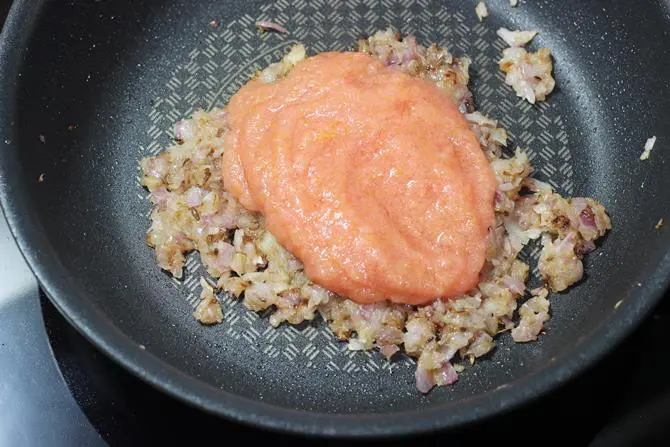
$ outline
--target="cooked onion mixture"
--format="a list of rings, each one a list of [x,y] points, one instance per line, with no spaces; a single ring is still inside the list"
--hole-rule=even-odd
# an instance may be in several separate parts
[[[538,101],[544,101],[553,90],[555,86],[555,81],[552,75],[553,67],[550,48],[541,48],[535,53],[526,51],[523,47],[527,44],[537,35],[537,31],[512,31],[501,27],[497,32],[498,36],[506,42],[509,47],[503,50],[503,57],[499,62],[499,68],[506,74],[505,83],[513,88],[518,96],[532,104]]]
[[[496,334],[509,331],[516,342],[536,340],[549,316],[548,291],[562,292],[583,277],[582,257],[596,248],[595,243],[612,226],[603,206],[592,198],[564,198],[545,183],[531,177],[532,169],[525,151],[517,148],[512,157],[503,155],[508,136],[496,121],[476,111],[468,85],[470,59],[455,57],[435,44],[423,48],[411,35],[402,39],[389,29],[359,42],[359,50],[382,60],[386,65],[435,83],[459,104],[496,174],[495,223],[489,234],[487,258],[477,287],[464,296],[419,307],[385,302],[364,306],[312,283],[303,271],[301,262],[284,249],[265,228],[263,216],[247,211],[223,188],[221,162],[227,115],[224,109],[195,113],[191,119],[178,122],[175,127],[176,144],[155,157],[142,159],[143,181],[154,207],[146,243],[154,248],[159,266],[181,279],[186,253],[196,250],[212,279],[201,281],[203,291],[194,316],[204,324],[220,323],[224,317],[215,292],[224,291],[240,298],[248,309],[258,312],[271,309],[270,324],[276,327],[282,323],[297,324],[320,315],[338,339],[347,341],[350,350],[368,350],[376,348],[388,359],[401,351],[417,359],[416,386],[421,393],[455,382],[464,365],[492,351]],[[530,266],[518,258],[525,245],[538,238],[542,246],[537,268],[546,285],[529,291],[530,298],[518,306],[525,295]],[[285,76],[305,55],[305,49],[299,44],[280,62],[257,74],[267,83]],[[530,85],[534,98],[540,99],[550,88]],[[511,62],[509,74],[514,74],[514,63],[529,56],[506,53]],[[524,96],[530,99],[530,90],[524,88]]]

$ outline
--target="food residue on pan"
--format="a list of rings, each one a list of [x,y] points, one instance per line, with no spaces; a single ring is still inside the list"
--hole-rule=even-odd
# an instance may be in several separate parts
[[[38,178],[38,183],[43,183],[45,179],[45,173],[41,173]]]
[[[655,145],[656,141],[656,136],[653,136],[646,141],[644,146],[644,150],[639,159],[643,161],[649,159],[651,152],[653,149]]]
[[[348,341],[349,350],[377,349],[388,359],[401,352],[417,359],[416,384],[420,392],[455,382],[464,366],[494,349],[496,335],[509,331],[516,342],[536,340],[550,316],[548,293],[566,289],[583,277],[583,258],[612,225],[603,206],[591,198],[564,198],[548,184],[533,178],[531,164],[524,149],[509,147],[506,133],[495,120],[475,110],[468,84],[470,59],[456,57],[435,44],[425,47],[388,29],[359,42],[359,53],[328,53],[307,58],[304,46],[295,45],[285,58],[262,71],[232,98],[227,108],[198,113],[174,126],[177,143],[155,157],[142,160],[143,180],[154,206],[146,242],[155,249],[158,265],[180,279],[187,253],[196,249],[214,284],[201,280],[203,291],[194,316],[206,325],[224,319],[215,292],[222,290],[242,299],[246,307],[257,312],[270,310],[270,325],[297,324],[320,315],[337,338]],[[530,266],[518,256],[533,239],[541,245],[538,270],[546,286],[534,288],[524,303]],[[542,100],[551,89],[530,85],[534,99]]]
[[[46,137],[44,135],[40,134],[39,137],[40,142],[43,144],[47,143],[46,142]]]
[[[656,230],[660,230],[663,227],[664,223],[664,219],[662,218],[661,217],[657,223],[656,222],[655,228]]]

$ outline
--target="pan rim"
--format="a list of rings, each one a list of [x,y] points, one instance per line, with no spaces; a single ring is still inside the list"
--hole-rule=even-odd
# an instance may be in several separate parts
[[[29,206],[21,207],[13,193],[20,191],[20,180],[11,175],[18,163],[10,154],[0,159],[0,203],[12,234],[23,256],[48,297],[71,324],[87,339],[110,358],[147,383],[187,404],[243,424],[296,434],[336,437],[382,437],[418,434],[456,427],[482,420],[528,403],[565,383],[594,364],[612,350],[644,320],[664,293],[670,274],[670,246],[646,283],[636,289],[637,300],[627,300],[620,312],[614,312],[600,323],[565,360],[546,365],[517,385],[504,387],[473,397],[455,412],[444,411],[453,403],[445,403],[422,409],[384,414],[340,414],[318,413],[287,408],[258,401],[216,388],[189,375],[141,348],[111,322],[87,299],[86,292],[68,281],[68,272],[51,250],[47,237],[41,233],[36,214]],[[31,33],[34,21],[46,0],[15,0],[6,20],[0,39],[0,127],[11,141],[15,141],[12,120],[16,95],[13,86],[26,48],[23,44]]]

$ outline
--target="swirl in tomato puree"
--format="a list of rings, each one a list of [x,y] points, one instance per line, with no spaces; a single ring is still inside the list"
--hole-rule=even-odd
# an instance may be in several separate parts
[[[232,98],[228,107],[229,131],[226,135],[223,168],[225,186],[247,209],[263,213],[267,227],[280,243],[303,262],[306,274],[317,284],[363,304],[386,300],[410,304],[424,304],[435,299],[459,296],[476,286],[485,259],[487,234],[494,218],[495,177],[477,139],[456,106],[436,85],[389,68],[367,54],[348,52],[330,52],[311,57],[296,65],[286,77],[268,85],[255,78],[246,84]]]

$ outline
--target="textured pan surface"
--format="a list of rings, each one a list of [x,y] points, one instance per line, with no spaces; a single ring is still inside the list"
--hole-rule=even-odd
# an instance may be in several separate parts
[[[654,224],[667,213],[670,200],[670,174],[666,146],[670,139],[666,124],[670,105],[668,53],[668,5],[651,2],[602,1],[528,2],[513,10],[506,1],[487,1],[491,16],[481,25],[474,14],[474,2],[421,0],[280,2],[182,1],[129,1],[17,2],[3,34],[0,66],[3,155],[0,165],[3,206],[21,246],[52,299],[71,321],[101,348],[151,382],[192,403],[236,419],[289,430],[329,434],[399,433],[451,426],[505,409],[564,381],[614,345],[649,310],[663,290],[670,265],[668,231],[654,231]],[[423,41],[448,44],[454,53],[473,57],[473,86],[478,109],[501,119],[519,145],[533,149],[535,165],[563,192],[595,197],[606,204],[615,228],[587,263],[588,280],[552,301],[553,317],[541,342],[515,346],[504,336],[495,353],[463,374],[456,386],[421,397],[414,389],[412,364],[401,359],[389,367],[378,354],[348,353],[320,325],[272,330],[265,320],[226,300],[227,322],[214,328],[202,328],[190,316],[197,258],[190,261],[186,284],[178,285],[156,268],[151,250],[144,245],[149,206],[136,182],[138,157],[155,152],[169,141],[171,123],[196,108],[222,104],[254,70],[279,57],[291,42],[301,41],[313,51],[352,48],[359,37],[390,25]],[[532,108],[518,101],[497,73],[495,62],[501,49],[494,31],[500,26],[538,29],[535,45],[549,46],[554,52],[558,87],[546,105]],[[253,21],[274,18],[293,32],[287,36],[256,33]],[[647,162],[638,161],[645,139],[656,134],[659,143]]]

